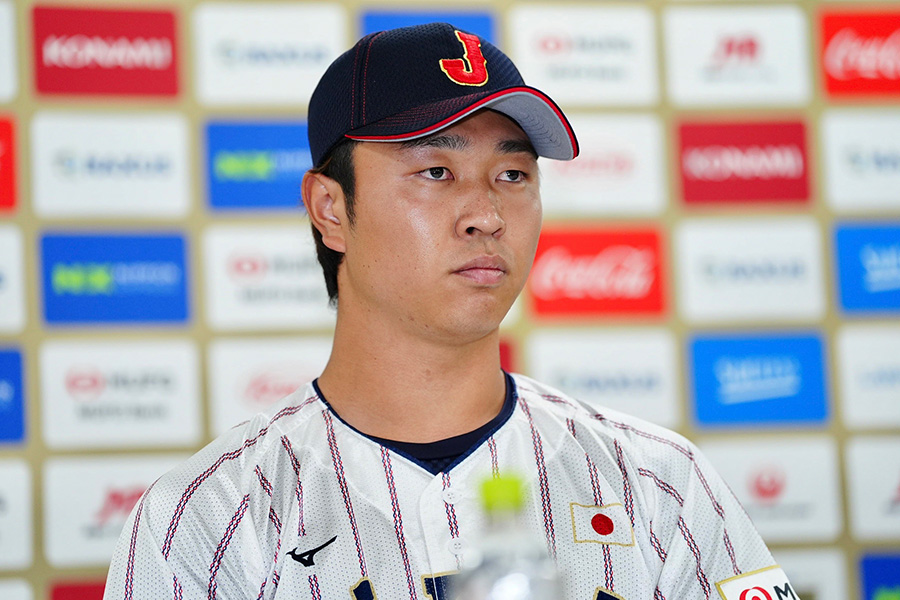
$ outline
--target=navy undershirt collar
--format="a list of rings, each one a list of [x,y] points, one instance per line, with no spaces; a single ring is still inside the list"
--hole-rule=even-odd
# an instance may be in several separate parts
[[[366,437],[415,462],[433,474],[448,470],[460,462],[480,445],[506,422],[514,411],[517,396],[515,384],[511,376],[504,371],[506,383],[506,394],[502,410],[490,421],[471,432],[428,443],[403,442],[376,437],[360,432],[344,421],[328,402],[320,390],[317,379],[312,382],[316,392],[332,413],[346,425]]]

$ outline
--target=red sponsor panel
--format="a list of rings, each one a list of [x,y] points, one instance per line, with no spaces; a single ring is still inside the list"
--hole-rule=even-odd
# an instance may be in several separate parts
[[[536,314],[543,316],[592,316],[633,314],[637,315],[660,314],[664,311],[660,234],[655,230],[551,230],[545,229],[541,235],[528,287]]]
[[[16,153],[14,124],[11,118],[0,118],[0,212],[10,211],[14,209],[16,204]]]
[[[781,122],[729,123],[684,123],[679,126],[680,164],[683,196],[685,203],[744,202],[807,202],[810,197],[808,158],[805,124],[799,121]]]
[[[831,95],[841,96],[884,95],[900,95],[900,12],[833,13],[828,11],[822,15],[822,65],[826,90]]]
[[[84,94],[173,96],[178,93],[178,57],[175,33],[175,17],[173,12],[158,10],[110,10],[38,6],[33,9],[33,47],[37,91],[46,94]]]
[[[105,582],[101,580],[99,581],[61,582],[53,584],[50,596],[51,600],[102,600],[105,586]]]

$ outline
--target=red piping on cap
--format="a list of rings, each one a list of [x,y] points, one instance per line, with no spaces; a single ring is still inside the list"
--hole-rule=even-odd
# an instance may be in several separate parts
[[[346,138],[362,141],[400,141],[423,136],[440,129],[464,115],[473,111],[485,104],[500,97],[515,93],[525,92],[537,97],[548,105],[556,114],[569,136],[570,145],[573,150],[573,159],[579,155],[579,147],[573,131],[564,115],[551,99],[535,89],[526,87],[515,87],[500,91],[480,100],[466,108],[434,124],[419,130],[405,133],[382,136],[372,135],[360,135],[344,134]]]

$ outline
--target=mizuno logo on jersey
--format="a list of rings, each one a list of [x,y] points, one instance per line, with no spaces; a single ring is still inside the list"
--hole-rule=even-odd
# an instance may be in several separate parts
[[[314,557],[316,553],[333,543],[338,538],[335,536],[328,541],[317,547],[298,554],[297,552],[297,548],[288,552],[288,553],[295,561],[300,562],[303,566],[308,567],[314,566]]]

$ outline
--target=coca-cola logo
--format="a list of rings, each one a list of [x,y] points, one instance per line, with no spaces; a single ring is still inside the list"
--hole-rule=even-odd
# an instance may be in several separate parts
[[[535,265],[532,277],[532,289],[536,297],[546,300],[568,299],[640,298],[647,294],[654,281],[654,255],[652,251],[628,246],[611,246],[592,256],[573,256],[567,248],[557,247],[548,250]]]
[[[246,402],[253,406],[267,406],[288,396],[312,378],[290,372],[277,370],[268,370],[251,376],[242,394]]]
[[[781,495],[785,488],[787,479],[786,474],[783,470],[775,466],[767,466],[757,471],[751,476],[750,487],[752,494],[760,501],[766,503],[771,503],[776,501]]]
[[[116,10],[52,7],[33,8],[33,48],[38,92],[51,94],[174,95],[178,93],[177,50],[174,13],[170,11],[146,10]]]
[[[607,313],[653,313],[662,311],[662,295],[659,235],[654,231],[623,232],[619,231],[544,231],[541,236],[529,288],[538,314],[576,314],[593,315]]]
[[[76,367],[71,369],[66,373],[65,382],[66,389],[70,396],[76,400],[81,401],[95,400],[103,393],[106,387],[106,380],[104,376],[98,369],[91,367]]]
[[[684,123],[679,127],[682,183],[685,203],[701,202],[808,201],[810,194],[805,125],[801,122],[782,122],[712,123]]]
[[[823,15],[823,52],[822,63],[825,75],[826,90],[833,94],[900,94],[900,13],[833,13]]]

